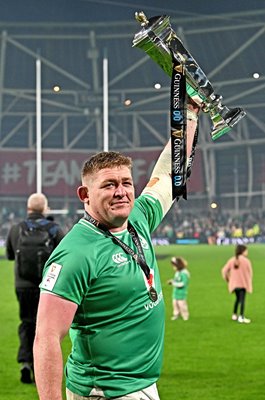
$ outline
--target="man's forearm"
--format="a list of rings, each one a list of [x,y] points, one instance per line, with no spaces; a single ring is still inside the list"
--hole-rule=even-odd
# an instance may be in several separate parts
[[[167,213],[172,204],[172,197],[171,174],[171,141],[170,139],[162,152],[159,157],[152,172],[150,180],[145,188],[144,187],[143,193],[150,193],[154,196],[159,199],[163,209],[163,216]],[[188,115],[187,128],[187,159],[189,158],[191,153],[193,140],[197,126],[197,115],[190,111]],[[193,119],[190,118],[194,115]]]
[[[50,336],[41,338],[36,336],[34,344],[34,368],[36,384],[40,400],[62,400],[62,388],[63,366],[63,361],[61,347],[59,338]]]

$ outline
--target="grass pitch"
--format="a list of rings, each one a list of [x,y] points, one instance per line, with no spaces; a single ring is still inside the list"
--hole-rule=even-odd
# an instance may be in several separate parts
[[[264,400],[264,374],[265,352],[263,347],[265,330],[265,301],[264,290],[265,276],[265,245],[249,245],[249,257],[252,262],[254,273],[254,291],[252,295],[247,294],[246,305],[246,316],[252,319],[252,324],[246,325],[231,321],[232,308],[235,296],[228,294],[226,283],[222,280],[220,271],[225,262],[234,252],[234,246],[226,246],[222,247],[202,245],[194,246],[173,246],[156,247],[166,305],[166,329],[164,363],[161,377],[158,384],[161,400]],[[0,400],[38,400],[35,385],[22,385],[19,380],[19,367],[16,361],[18,342],[17,330],[18,324],[18,308],[13,286],[13,263],[0,258],[0,279],[1,284],[0,297],[0,319],[1,323],[0,336],[1,343],[0,352]],[[190,320],[186,322],[181,320],[171,321],[170,318],[172,313],[171,300],[172,287],[165,283],[174,273],[169,261],[172,256],[182,256],[188,260],[191,277],[188,300],[190,312]],[[67,337],[63,345],[65,357],[71,347]]]

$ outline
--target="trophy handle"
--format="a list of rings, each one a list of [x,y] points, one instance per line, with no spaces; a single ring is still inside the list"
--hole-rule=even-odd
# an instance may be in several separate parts
[[[149,24],[149,22],[146,16],[143,11],[139,12],[135,12],[135,18],[139,23],[140,21],[141,26],[143,26],[143,27]]]

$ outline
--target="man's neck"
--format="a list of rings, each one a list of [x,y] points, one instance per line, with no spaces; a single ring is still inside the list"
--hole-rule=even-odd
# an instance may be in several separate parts
[[[118,227],[109,228],[109,230],[111,233],[115,233],[120,232],[126,230],[128,225],[128,221],[126,221],[122,226]]]
[[[119,221],[116,221],[112,223],[108,221],[102,220],[97,219],[92,213],[86,210],[85,209],[89,222],[96,226],[98,226],[100,229],[100,225],[103,225],[105,229],[109,230],[112,233],[120,232],[126,229],[127,229],[128,221],[128,219]]]

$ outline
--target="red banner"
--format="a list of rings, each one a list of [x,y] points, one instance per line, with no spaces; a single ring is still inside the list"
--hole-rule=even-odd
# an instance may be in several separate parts
[[[83,164],[93,153],[49,151],[50,152],[43,151],[42,158],[42,191],[48,196],[76,197],[76,189],[80,184],[80,172]],[[34,151],[10,151],[0,151],[0,196],[26,196],[36,191],[36,156]],[[149,178],[155,163],[160,153],[160,150],[154,151],[145,151],[123,152],[133,158],[133,176],[137,194],[143,189]],[[204,192],[204,186],[203,171],[200,152],[199,149],[196,153],[191,179],[188,183],[188,193],[200,192]]]

